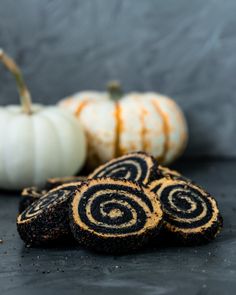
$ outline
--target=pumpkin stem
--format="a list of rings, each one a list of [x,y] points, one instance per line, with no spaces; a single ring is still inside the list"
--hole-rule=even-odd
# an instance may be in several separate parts
[[[11,57],[9,57],[0,47],[0,60],[4,65],[11,73],[14,77],[15,78],[19,94],[21,103],[23,110],[26,114],[32,114],[31,105],[31,96],[29,91],[25,83],[20,69]]]
[[[107,85],[107,89],[111,99],[115,101],[120,99],[123,93],[119,81],[110,81]]]

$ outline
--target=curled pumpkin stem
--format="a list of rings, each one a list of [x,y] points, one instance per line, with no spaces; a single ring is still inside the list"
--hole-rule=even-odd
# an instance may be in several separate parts
[[[30,92],[29,91],[25,83],[20,69],[17,65],[12,58],[10,58],[0,47],[0,60],[4,65],[11,73],[14,77],[16,81],[17,86],[23,110],[26,114],[32,114],[32,112],[31,105],[32,105]]]
[[[115,81],[110,81],[107,85],[107,89],[111,99],[115,101],[120,99],[122,96],[123,92],[120,84],[119,81],[117,81],[113,80]]]

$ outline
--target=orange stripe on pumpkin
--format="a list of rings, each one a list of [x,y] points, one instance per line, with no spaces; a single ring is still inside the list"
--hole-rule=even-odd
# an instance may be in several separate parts
[[[142,146],[142,150],[148,152],[149,143],[148,142],[146,137],[147,137],[148,130],[147,130],[145,122],[145,117],[146,117],[148,113],[146,109],[142,106],[141,105],[141,109],[142,109],[140,118],[141,122],[141,136]]]
[[[171,110],[171,111],[175,113],[175,117],[179,126],[182,126],[180,133],[180,140],[182,143],[178,148],[175,154],[173,154],[173,160],[177,159],[180,155],[181,156],[186,147],[188,137],[186,129],[184,127],[185,123],[182,121],[185,121],[184,116],[184,115],[181,109],[178,109],[177,113],[176,110],[176,105],[172,100],[168,100],[166,103]]]
[[[120,134],[122,130],[122,125],[120,113],[121,113],[121,107],[118,101],[115,104],[115,111],[114,113],[116,125],[115,130],[114,148],[114,158],[117,157],[121,156],[122,154],[120,147]]]
[[[89,101],[82,101],[78,107],[75,112],[76,117],[79,117],[81,113],[85,106],[87,106],[89,103]]]
[[[152,103],[155,109],[158,114],[162,119],[163,123],[163,131],[165,139],[163,146],[163,151],[162,155],[159,156],[158,159],[159,162],[162,163],[164,162],[168,151],[170,146],[170,142],[169,135],[170,129],[168,117],[162,110],[160,106],[158,101],[154,100],[152,100]]]

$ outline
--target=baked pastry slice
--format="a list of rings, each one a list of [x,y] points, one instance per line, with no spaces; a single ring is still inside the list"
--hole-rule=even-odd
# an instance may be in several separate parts
[[[47,190],[42,189],[44,190],[39,189],[36,187],[28,187],[22,190],[21,195],[19,203],[18,211],[19,213],[23,212],[26,208],[34,202],[36,201],[45,194],[46,194]]]
[[[152,180],[159,178],[158,171],[158,165],[156,160],[151,156],[143,152],[135,152],[119,157],[110,161],[105,164],[98,167],[94,172],[89,175],[89,178],[100,178],[107,177],[125,179],[137,182],[146,185]]]
[[[68,205],[70,197],[74,194],[77,188],[77,183],[73,184],[66,184],[51,190],[29,206],[18,216],[17,221],[17,227],[19,234],[22,239],[27,245],[34,246],[44,245],[49,244],[53,242],[67,238],[72,236],[70,231],[68,211]]]
[[[170,241],[181,243],[179,244],[196,245],[213,240],[222,228],[223,222],[216,200],[210,195],[198,186],[190,182],[181,180],[176,180],[168,178],[162,178],[151,183],[149,187],[151,191],[155,193],[157,198],[161,203],[164,215],[163,222],[163,232]]]
[[[140,249],[154,236],[156,237],[162,224],[162,212],[160,203],[153,193],[148,189],[143,187],[136,183],[123,179],[100,178],[102,179],[93,179],[81,185],[76,193],[72,196],[70,219],[71,229],[74,236],[81,246],[97,251],[108,253],[117,254],[134,251]]]

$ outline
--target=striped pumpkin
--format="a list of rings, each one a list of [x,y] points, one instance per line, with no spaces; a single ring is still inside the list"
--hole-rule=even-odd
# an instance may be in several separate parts
[[[131,93],[122,95],[118,84],[114,83],[110,85],[108,92],[102,92],[88,91],[80,92],[64,99],[59,103],[61,107],[68,109],[80,120],[87,134],[88,152],[87,164],[89,168],[93,168],[111,159],[125,154],[129,152],[142,150],[151,154],[159,160],[159,163],[168,164],[178,157],[183,151],[186,145],[187,137],[187,128],[184,116],[177,104],[172,99],[154,92],[140,93]]]

